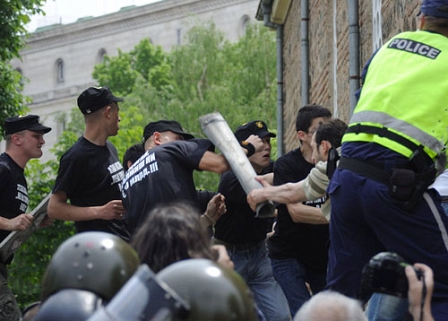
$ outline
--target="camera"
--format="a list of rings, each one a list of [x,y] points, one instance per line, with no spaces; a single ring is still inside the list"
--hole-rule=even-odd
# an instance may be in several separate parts
[[[374,292],[387,294],[403,298],[406,298],[408,293],[408,283],[404,268],[409,265],[400,255],[390,252],[383,252],[374,256],[363,269],[359,292],[359,300],[367,301]],[[418,278],[422,278],[422,272],[419,270],[415,270]]]

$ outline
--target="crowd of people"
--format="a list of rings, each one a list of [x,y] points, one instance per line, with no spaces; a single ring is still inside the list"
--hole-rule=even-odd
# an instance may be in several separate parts
[[[61,158],[56,179],[47,208],[48,215],[39,226],[49,227],[54,219],[73,221],[77,234],[64,242],[54,254],[43,278],[41,300],[21,312],[8,284],[7,267],[14,255],[0,262],[0,320],[139,320],[142,316],[156,320],[180,319],[191,320],[370,320],[448,320],[448,237],[446,149],[448,121],[445,73],[448,65],[448,0],[422,0],[419,31],[403,32],[392,38],[372,56],[363,71],[363,85],[357,94],[358,103],[348,124],[337,118],[324,106],[312,104],[299,108],[296,120],[298,147],[273,161],[271,157],[271,138],[276,137],[263,120],[250,120],[235,129],[234,135],[253,168],[262,187],[247,194],[223,154],[215,153],[213,144],[207,139],[193,137],[177,121],[163,119],[149,122],[142,133],[143,142],[129,147],[121,161],[109,137],[119,134],[119,104],[123,100],[106,87],[89,87],[79,95],[77,102],[85,121],[85,132]],[[33,224],[33,216],[28,213],[28,193],[24,170],[28,161],[42,156],[43,136],[52,129],[44,126],[36,115],[7,117],[4,124],[6,149],[0,157],[0,242],[11,232],[25,230]],[[193,178],[193,171],[209,171],[221,176],[216,191],[197,190]],[[255,215],[256,205],[269,200],[277,205],[275,218],[260,218]],[[403,257],[403,262],[386,261],[375,266],[378,253],[383,258]],[[125,307],[122,298],[134,298],[135,308]],[[372,281],[371,293],[364,297],[368,281]],[[156,300],[145,292],[163,294]]]

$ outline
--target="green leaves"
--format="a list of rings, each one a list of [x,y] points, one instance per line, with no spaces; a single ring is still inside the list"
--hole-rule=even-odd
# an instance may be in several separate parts
[[[142,77],[156,89],[169,88],[171,85],[171,80],[169,77],[170,67],[167,54],[163,52],[160,46],[153,46],[148,39],[143,39],[130,53],[124,53],[118,49],[118,56],[110,57],[106,55],[103,63],[95,66],[93,76],[101,86],[109,86],[114,93],[126,96],[134,91],[138,77]]]
[[[42,12],[40,7],[45,0],[0,0],[0,111],[0,124],[4,123],[4,119],[9,116],[22,113],[28,109],[24,106],[30,100],[21,94],[23,87],[23,80],[20,74],[11,68],[10,61],[14,58],[19,57],[19,52],[23,47],[28,34],[24,25],[30,21],[30,15]],[[3,127],[0,125],[0,135],[3,136]]]

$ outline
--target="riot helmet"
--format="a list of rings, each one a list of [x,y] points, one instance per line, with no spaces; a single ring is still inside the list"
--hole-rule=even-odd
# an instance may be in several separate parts
[[[64,289],[78,289],[93,292],[105,301],[109,301],[136,271],[139,265],[138,253],[127,243],[116,235],[104,232],[84,232],[75,235],[63,242],[58,248],[51,259],[42,281],[42,301],[45,301],[48,297],[57,292]]]
[[[232,270],[225,268],[210,260],[206,259],[187,259],[172,264],[160,271],[157,275],[159,282],[164,282],[184,300],[190,307],[190,312],[186,320],[197,321],[213,320],[216,321],[254,321],[258,319],[254,300],[251,292],[246,283],[239,274]]]
[[[48,298],[40,307],[33,321],[61,321],[86,320],[95,313],[95,311],[101,307],[103,303],[103,300],[93,293],[89,291],[74,289],[62,289]]]

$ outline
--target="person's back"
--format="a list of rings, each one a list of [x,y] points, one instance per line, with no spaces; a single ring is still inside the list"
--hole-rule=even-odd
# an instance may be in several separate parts
[[[448,0],[424,0],[421,7],[421,31],[402,33],[394,37],[377,52],[368,66],[364,84],[347,132],[343,139],[341,160],[327,190],[332,200],[332,208],[328,281],[328,287],[353,297],[357,295],[362,268],[372,256],[379,252],[388,251],[399,253],[410,263],[422,261],[434,268],[435,284],[432,309],[435,319],[448,319],[448,242],[444,236],[448,228],[448,218],[436,204],[440,200],[435,190],[427,188],[435,180],[436,172],[444,171],[446,164],[446,130],[448,126],[447,110],[444,106],[448,105],[448,84],[444,77],[448,72]]]
[[[155,206],[170,203],[177,200],[188,202],[199,209],[200,202],[204,195],[200,195],[196,190],[193,177],[194,170],[208,171],[221,174],[230,168],[223,155],[214,154],[214,146],[208,139],[196,139],[193,135],[186,133],[178,122],[173,120],[160,120],[155,122],[151,122],[145,127],[143,136],[146,153],[127,171],[122,183],[122,196],[123,204],[127,211],[126,220],[129,224],[131,235],[135,233],[138,226],[142,224],[146,216]],[[260,149],[262,145],[259,137],[253,136],[252,142]]]
[[[131,234],[135,233],[137,227],[141,224],[145,217],[142,213],[147,213],[158,205],[170,203],[175,200],[189,201],[192,206],[198,206],[198,197],[193,178],[193,171],[199,168],[199,162],[205,151],[212,148],[212,144],[208,140],[202,139],[192,139],[190,140],[179,140],[163,144],[150,149],[128,170],[123,181],[122,190],[122,197],[124,205],[127,210],[126,219],[129,223],[129,227]]]

